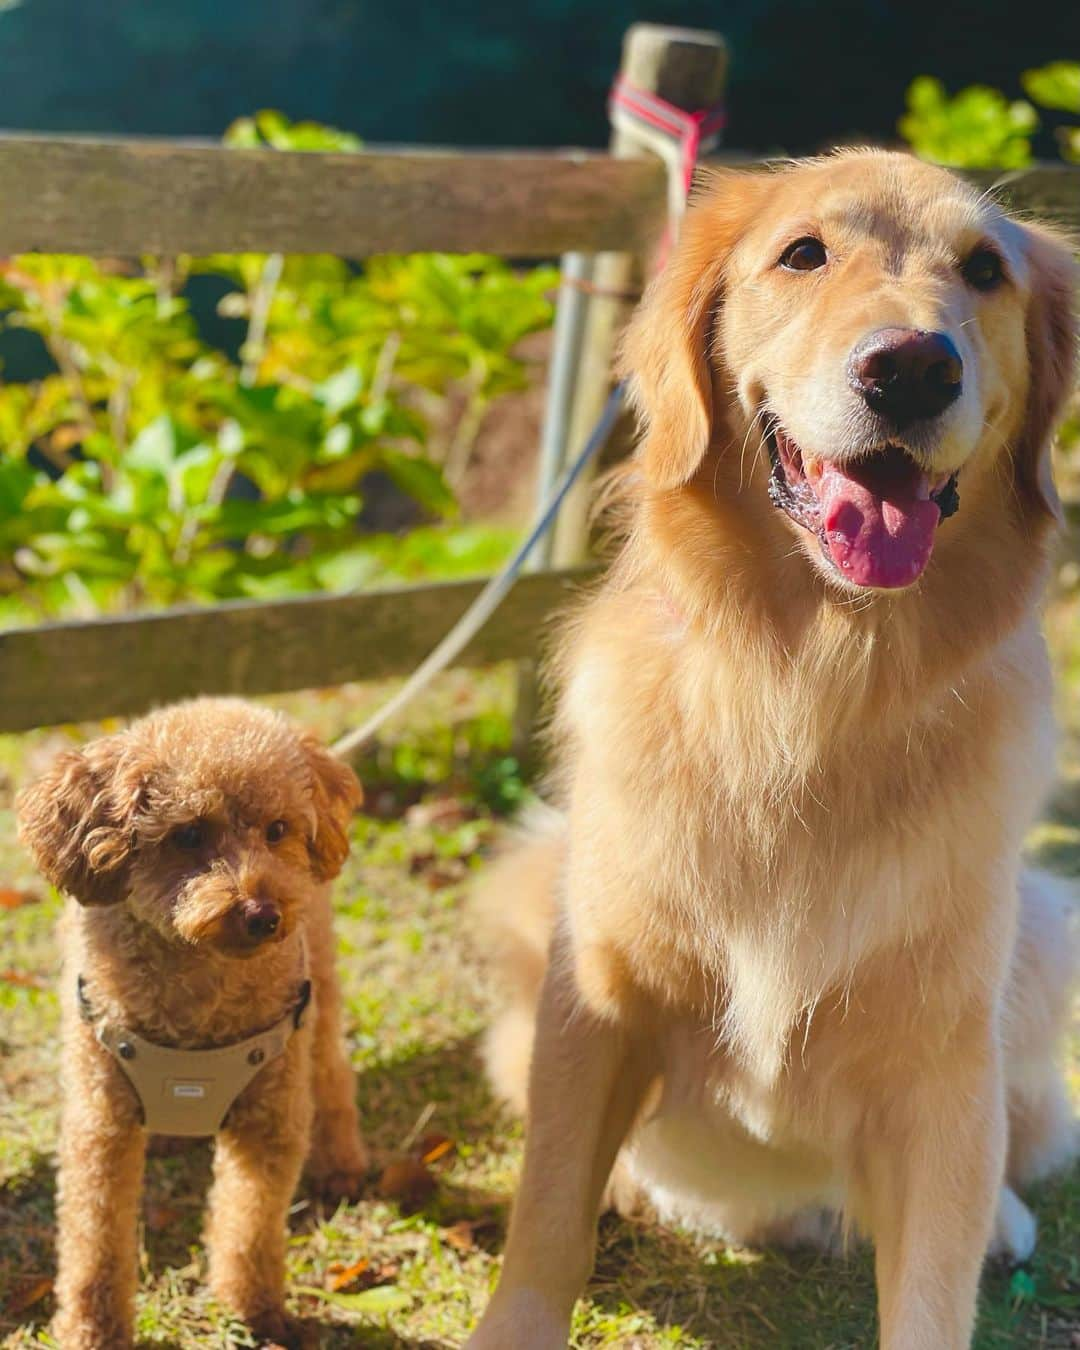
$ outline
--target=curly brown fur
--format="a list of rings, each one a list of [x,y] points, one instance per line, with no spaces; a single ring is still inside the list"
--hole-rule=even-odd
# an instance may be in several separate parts
[[[296,1335],[283,1311],[286,1213],[305,1162],[315,1184],[336,1198],[358,1189],[369,1162],[358,1124],[352,1076],[342,1045],[328,884],[346,860],[348,819],[361,797],[352,771],[282,716],[235,699],[202,699],[155,712],[119,733],[66,753],[18,798],[20,832],[47,878],[71,896],[63,926],[63,1100],[58,1195],[57,1337],[64,1350],[118,1350],[131,1344],[137,1274],[136,1226],[146,1140],[135,1090],[79,1012],[76,985],[81,975],[94,1016],[165,1046],[196,1049],[238,1042],[277,1023],[297,1000],[305,946],[313,1003],[282,1056],[267,1065],[236,1100],[217,1136],[207,1235],[214,1292],[267,1340],[290,1342]],[[253,905],[278,917],[273,932],[249,932]]]

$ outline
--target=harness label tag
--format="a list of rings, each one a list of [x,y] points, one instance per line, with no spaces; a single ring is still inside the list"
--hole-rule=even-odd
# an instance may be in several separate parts
[[[206,1085],[199,1082],[173,1082],[172,1087],[172,1094],[174,1098],[195,1099],[204,1099],[206,1095]]]

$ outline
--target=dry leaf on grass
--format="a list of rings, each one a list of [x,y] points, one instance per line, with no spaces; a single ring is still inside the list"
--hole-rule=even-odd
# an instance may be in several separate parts
[[[16,1290],[7,1303],[7,1312],[13,1316],[24,1312],[52,1292],[54,1279],[50,1276],[42,1276],[31,1279]]]
[[[178,1210],[165,1204],[159,1204],[151,1202],[145,1206],[145,1224],[148,1230],[155,1233],[163,1232],[172,1227],[182,1218]]]
[[[429,1165],[440,1160],[456,1148],[455,1141],[445,1134],[437,1133],[431,1133],[423,1135],[418,1144],[417,1149],[422,1164]]]
[[[39,897],[33,892],[12,888],[0,887],[0,910],[13,910],[29,904],[38,903]]]
[[[328,1268],[325,1286],[330,1293],[339,1293],[348,1289],[361,1290],[382,1286],[395,1281],[400,1272],[400,1264],[393,1262],[384,1262],[374,1266],[368,1258],[362,1258],[351,1264],[334,1263]]]
[[[345,1267],[336,1262],[329,1267],[326,1282],[326,1288],[332,1292],[340,1292],[356,1282],[370,1270],[370,1261],[365,1257]]]
[[[0,981],[18,987],[38,990],[45,987],[44,981],[39,977],[23,972],[15,970],[0,971]]]
[[[471,1221],[463,1219],[458,1221],[443,1231],[442,1236],[448,1245],[460,1253],[465,1254],[475,1250],[476,1246],[474,1234],[475,1226]]]
[[[376,1188],[377,1192],[382,1198],[395,1201],[407,1208],[418,1208],[436,1190],[437,1182],[421,1161],[415,1158],[406,1157],[391,1159],[384,1168]]]

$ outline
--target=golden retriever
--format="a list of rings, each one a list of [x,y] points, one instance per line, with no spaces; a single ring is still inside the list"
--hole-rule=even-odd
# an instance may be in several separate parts
[[[991,1239],[1018,1258],[1031,1252],[1035,1223],[1013,1188],[1067,1159],[1075,1134],[1055,1057],[1067,1008],[1067,900],[1049,879],[1019,873],[1023,834],[1049,782],[1054,747],[1050,672],[1037,614],[1057,512],[1047,446],[1072,373],[1074,267],[1063,238],[1015,220],[948,172],[895,153],[854,150],[760,174],[721,173],[690,209],[674,256],[648,292],[625,340],[624,357],[645,427],[626,487],[629,516],[622,553],[565,638],[559,727],[565,816],[554,816],[497,871],[485,904],[502,937],[511,1001],[490,1035],[489,1060],[497,1088],[528,1111],[526,1158],[498,1289],[470,1344],[478,1350],[561,1347],[592,1261],[597,1214],[605,1196],[753,1243],[827,1234],[832,1214],[874,1238],[882,1345],[889,1350],[960,1350],[970,1344],[979,1272]]]

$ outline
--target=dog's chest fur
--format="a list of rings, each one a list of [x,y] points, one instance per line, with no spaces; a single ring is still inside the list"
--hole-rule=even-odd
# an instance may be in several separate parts
[[[905,694],[902,671],[891,686],[878,653],[845,679],[825,667],[786,675],[721,657],[703,679],[703,660],[687,660],[676,643],[641,640],[631,655],[625,628],[582,653],[563,713],[576,747],[568,883],[570,925],[584,995],[617,1004],[623,983],[637,987],[684,1020],[693,1056],[712,1055],[670,1081],[694,1085],[688,1093],[668,1087],[664,1106],[669,1120],[724,1119],[757,1143],[816,1139],[852,1107],[863,1044],[902,1048],[915,1023],[945,1025],[969,991],[956,980],[957,969],[991,985],[1000,983],[1012,938],[1017,860],[1023,832],[1046,787],[1053,745],[1044,650],[1033,626],[1012,636],[983,661],[934,693]],[[693,1154],[686,1139],[673,1152]]]

